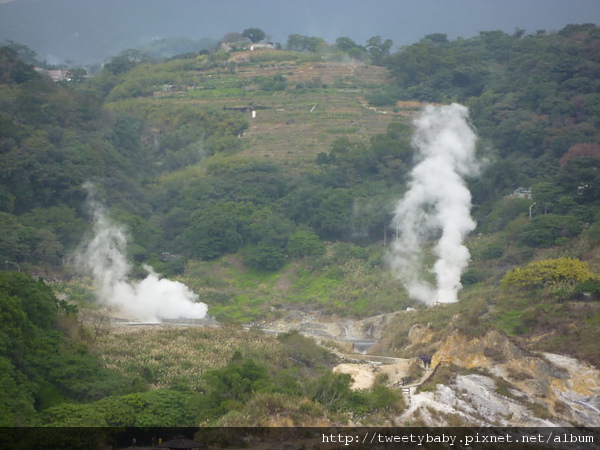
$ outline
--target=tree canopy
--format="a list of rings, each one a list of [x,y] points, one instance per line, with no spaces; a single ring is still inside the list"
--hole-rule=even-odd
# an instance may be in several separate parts
[[[247,28],[240,34],[244,37],[248,38],[251,42],[256,43],[257,43],[265,39],[266,35],[264,31],[259,28]]]

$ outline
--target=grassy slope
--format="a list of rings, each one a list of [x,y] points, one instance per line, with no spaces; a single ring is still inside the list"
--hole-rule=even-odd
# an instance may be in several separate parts
[[[307,310],[319,309],[326,314],[342,316],[365,317],[403,309],[412,304],[397,281],[393,279],[387,270],[373,261],[381,252],[381,248],[370,248],[373,257],[339,257],[339,248],[345,244],[331,244],[323,257],[305,259],[288,263],[282,270],[272,273],[259,272],[247,269],[237,256],[231,255],[212,262],[194,262],[189,264],[183,279],[209,306],[209,313],[221,320],[247,322],[282,316],[292,309]]]

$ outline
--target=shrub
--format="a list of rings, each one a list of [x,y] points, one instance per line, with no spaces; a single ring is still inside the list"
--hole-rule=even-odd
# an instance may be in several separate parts
[[[246,251],[244,260],[247,265],[255,270],[266,271],[275,271],[280,269],[285,263],[285,254],[282,248],[265,243],[262,243],[255,246],[251,247]]]
[[[582,228],[580,221],[576,217],[553,214],[546,214],[532,218],[530,222],[524,229],[521,237],[524,243],[536,247],[549,247],[553,245],[559,245],[565,241],[560,238],[569,238],[577,235],[581,232]]]
[[[325,244],[320,239],[317,234],[310,230],[299,230],[290,236],[287,246],[287,251],[291,257],[298,258],[308,256],[322,256],[325,252]]]
[[[266,391],[272,391],[272,386],[266,368],[251,359],[241,361],[235,360],[226,367],[206,372],[203,377],[205,393],[201,401],[202,411],[206,417],[217,417],[229,411],[241,409],[245,403],[250,399],[255,392]]]
[[[365,96],[368,103],[372,106],[376,107],[387,106],[391,106],[395,105],[396,101],[396,97],[394,93],[390,92],[382,91],[378,91],[369,94]]]
[[[325,415],[325,411],[322,406],[307,399],[275,393],[266,393],[262,392],[254,395],[241,411],[234,411],[227,414],[221,418],[215,423],[220,427],[264,427],[273,426],[277,424],[285,426],[291,425],[298,426],[303,426],[308,423]]]
[[[282,350],[286,357],[303,366],[313,368],[325,366],[334,362],[336,358],[335,355],[324,349],[316,343],[314,339],[303,336],[297,329],[278,336],[278,340],[282,345]]]
[[[344,262],[351,258],[366,260],[368,259],[368,252],[362,247],[351,244],[350,243],[340,242],[335,245],[334,249],[333,262],[336,263]]]
[[[600,279],[597,278],[593,279],[589,279],[579,283],[574,287],[573,294],[573,298],[579,300],[589,300],[600,301]]]
[[[158,390],[141,393],[136,393],[123,396],[113,396],[107,397],[93,403],[79,405],[66,403],[45,410],[43,417],[45,422],[54,426],[79,426],[83,427],[104,426],[134,426],[141,427],[164,426],[192,426],[195,422],[195,417],[186,394],[164,390]]]
[[[489,260],[499,258],[503,256],[504,250],[504,244],[500,240],[495,242],[489,243],[486,247],[482,249],[481,254],[481,258],[485,260]]]
[[[402,412],[405,408],[404,399],[398,390],[393,390],[380,383],[376,383],[369,392],[365,393],[365,394],[370,411],[387,411],[397,413]]]
[[[530,289],[535,288],[549,288],[554,290],[567,288],[583,282],[594,280],[598,280],[598,276],[591,272],[587,263],[573,258],[559,258],[539,261],[530,263],[523,268],[517,267],[509,271],[502,280],[502,285],[506,287],[514,287]]]

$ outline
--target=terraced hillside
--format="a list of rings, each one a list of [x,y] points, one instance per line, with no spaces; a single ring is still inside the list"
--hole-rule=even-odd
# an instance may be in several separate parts
[[[386,68],[353,62],[344,63],[340,62],[281,60],[288,52],[265,50],[254,52],[239,52],[229,58],[228,64],[207,69],[199,68],[195,74],[196,82],[183,88],[169,86],[155,93],[154,97],[162,100],[183,101],[204,106],[208,105],[234,109],[248,116],[251,126],[240,138],[244,140],[244,149],[239,155],[270,159],[274,161],[294,163],[312,161],[318,153],[327,151],[334,140],[345,137],[366,140],[375,134],[384,132],[390,122],[407,119],[421,106],[417,103],[400,104],[394,107],[372,108],[363,96],[381,89],[389,82]]]

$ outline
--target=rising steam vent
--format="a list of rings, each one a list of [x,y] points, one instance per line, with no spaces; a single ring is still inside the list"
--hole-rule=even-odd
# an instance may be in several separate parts
[[[420,117],[415,120],[415,132],[413,143],[416,149],[416,164],[411,173],[408,191],[395,207],[393,226],[397,231],[388,256],[391,269],[406,287],[410,296],[428,305],[455,302],[461,286],[461,275],[468,265],[470,254],[463,242],[467,234],[475,228],[475,223],[471,217],[471,194],[466,185],[463,177],[476,175],[480,170],[476,157],[476,136],[468,121],[468,109],[458,103],[445,106],[427,106]],[[436,261],[432,267],[425,267],[423,255],[431,251]],[[427,281],[428,273],[432,274],[435,281]]]
[[[182,283],[162,278],[148,266],[144,267],[149,274],[142,280],[134,280],[130,278],[131,266],[125,255],[127,244],[126,235],[122,226],[107,217],[103,206],[93,198],[93,189],[89,186],[90,208],[93,219],[93,236],[81,246],[75,257],[76,266],[92,277],[98,299],[102,304],[116,308],[128,318],[155,322],[165,319],[177,319],[181,318],[196,319],[205,317],[208,308],[205,304],[197,302],[197,295]]]

